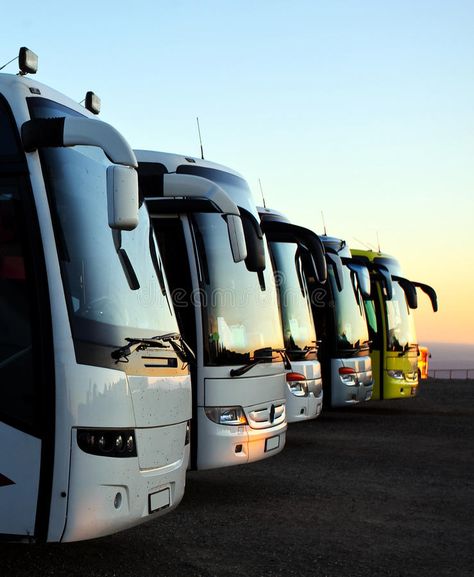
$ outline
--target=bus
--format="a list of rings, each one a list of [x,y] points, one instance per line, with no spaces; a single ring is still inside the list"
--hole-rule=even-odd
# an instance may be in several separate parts
[[[319,416],[322,410],[323,396],[321,366],[317,356],[318,352],[318,343],[312,314],[308,287],[303,271],[304,262],[312,269],[312,273],[322,285],[327,280],[327,268],[323,246],[319,238],[313,231],[293,224],[281,213],[265,207],[258,207],[262,229],[267,237],[269,244],[270,254],[278,292],[281,318],[286,353],[293,368],[287,372],[286,409],[288,423],[313,419]]]
[[[0,388],[2,395],[0,413],[0,540],[33,542],[68,542],[101,537],[156,518],[177,506],[183,496],[190,450],[191,384],[188,366],[190,356],[180,334],[146,205],[139,206],[137,163],[134,153],[122,135],[110,125],[96,119],[94,113],[51,88],[29,78],[37,70],[37,56],[24,47],[20,50],[20,75],[0,74]],[[150,256],[150,245],[156,258]]]
[[[428,379],[429,373],[429,358],[431,358],[431,354],[427,346],[418,345],[418,359],[417,363],[418,371],[418,376],[419,380],[424,380]]]
[[[285,379],[287,361],[285,357],[276,290],[265,239],[259,224],[257,211],[248,184],[241,175],[229,168],[202,159],[164,152],[137,150],[140,190],[149,209],[158,239],[182,335],[196,353],[196,364],[191,367],[193,390],[193,415],[191,431],[191,469],[202,470],[248,463],[278,454],[283,448],[286,440]]]
[[[319,358],[321,362],[324,394],[324,405],[331,408],[349,406],[370,400],[372,396],[373,380],[370,352],[370,343],[364,305],[364,299],[370,296],[370,282],[368,270],[364,265],[352,263],[349,248],[344,240],[324,235],[320,237],[324,245],[328,270],[328,282],[322,286],[307,269],[304,270],[309,283],[313,315],[318,336],[321,341],[319,348]]]
[[[418,371],[418,348],[413,311],[417,306],[417,287],[428,295],[434,311],[437,311],[437,296],[433,288],[425,284],[409,280],[403,277],[399,262],[390,255],[368,250],[351,249],[354,261],[369,267],[371,279],[372,291],[371,298],[365,301],[371,343],[371,353],[374,375],[374,399],[386,399],[407,398],[416,396],[419,382]]]

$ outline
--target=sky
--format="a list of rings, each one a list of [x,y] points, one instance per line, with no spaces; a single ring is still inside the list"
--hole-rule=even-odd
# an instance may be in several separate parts
[[[405,277],[432,285],[438,292],[439,312],[434,314],[423,296],[415,315],[419,341],[474,343],[474,223],[474,67],[474,0],[199,0],[175,0],[171,2],[136,0],[131,5],[85,0],[70,7],[62,0],[24,1],[21,6],[5,5],[2,10],[2,64],[14,57],[20,46],[28,46],[40,56],[37,79],[81,102],[87,90],[94,90],[102,99],[101,119],[118,128],[134,147],[200,156],[196,120],[199,116],[205,157],[238,170],[252,186],[256,202],[261,205],[260,185],[267,205],[283,212],[294,222],[323,234],[323,215],[328,234],[345,239],[352,247],[380,249],[399,258]],[[15,63],[2,71],[15,73]]]

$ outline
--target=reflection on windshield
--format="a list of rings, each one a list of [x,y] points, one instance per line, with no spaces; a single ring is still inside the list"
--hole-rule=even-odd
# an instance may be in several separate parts
[[[388,337],[387,349],[393,351],[403,351],[409,344],[416,344],[416,336],[413,315],[411,314],[406,302],[405,294],[398,282],[393,282],[393,295],[392,300],[386,301],[387,313]]]
[[[298,248],[297,243],[281,242],[271,242],[270,246],[276,270],[277,284],[279,295],[283,326],[283,333],[285,346],[291,358],[315,347],[316,341],[316,335],[307,296],[307,288],[302,274],[298,277],[298,269],[301,265],[297,254]]]
[[[201,269],[207,268],[204,278],[202,300],[205,343],[207,364],[238,364],[252,359],[255,351],[267,347],[282,348],[283,342],[278,310],[276,291],[270,266],[264,272],[265,290],[261,290],[258,275],[247,270],[244,262],[234,263],[231,252],[226,223],[220,215],[212,214],[197,214],[193,219],[200,255]]]
[[[337,348],[341,350],[357,349],[369,340],[368,332],[364,308],[362,298],[358,290],[355,273],[350,271],[347,266],[342,266],[343,276],[343,289],[340,293],[337,289],[335,275],[332,265],[328,270],[330,281],[335,303],[336,331]]]
[[[110,163],[101,149],[93,147],[75,147],[67,149],[45,149],[42,153],[42,160],[47,176],[48,191],[57,214],[56,235],[62,260],[62,270],[67,292],[74,336],[78,339],[116,346],[122,343],[125,337],[144,337],[166,332],[177,332],[177,323],[162,292],[150,254],[150,222],[145,204],[140,209],[138,226],[134,231],[121,231],[121,245],[128,255],[140,286],[138,290],[131,290],[117,254],[112,231],[108,225],[106,183],[106,168]]]

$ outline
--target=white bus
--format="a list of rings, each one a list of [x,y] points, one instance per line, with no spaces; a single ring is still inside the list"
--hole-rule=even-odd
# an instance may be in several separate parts
[[[318,359],[318,345],[315,327],[311,310],[310,294],[304,272],[304,263],[312,274],[322,284],[326,283],[327,269],[323,245],[317,235],[308,229],[292,224],[283,214],[265,207],[258,207],[262,228],[269,242],[269,246],[278,292],[285,347],[293,369],[287,372],[286,409],[288,423],[317,418],[321,413],[323,401],[323,393],[320,363]]]
[[[189,456],[189,424],[191,416],[191,386],[186,354],[160,265],[160,256],[145,205],[139,208],[136,157],[127,143],[113,127],[97,120],[84,107],[24,75],[36,68],[31,52],[23,48],[20,53],[21,75],[0,74],[0,392],[0,539],[42,542],[76,541],[106,535],[154,518],[174,508],[182,499]]]
[[[324,396],[324,404],[329,407],[342,407],[370,400],[373,388],[373,378],[370,351],[370,342],[363,299],[369,299],[371,292],[369,270],[363,265],[352,262],[349,248],[344,240],[324,235],[320,237],[324,245],[328,267],[328,282],[323,287],[316,282],[311,283],[313,313],[318,337],[322,339],[319,351],[322,368]]]
[[[191,437],[191,469],[207,469],[247,463],[275,455],[283,449],[286,440],[284,350],[276,290],[267,248],[258,220],[258,214],[246,181],[233,170],[201,159],[166,153],[135,150],[139,164],[140,191],[146,199],[156,230],[182,335],[196,352],[197,362],[192,368],[193,394],[193,415]]]

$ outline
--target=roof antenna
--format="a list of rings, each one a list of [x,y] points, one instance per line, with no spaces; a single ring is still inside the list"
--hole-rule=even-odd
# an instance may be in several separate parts
[[[355,241],[359,243],[364,246],[367,250],[373,251],[373,247],[370,244],[366,243],[359,239],[355,237],[353,237]]]
[[[196,117],[198,132],[200,145],[201,155],[201,159],[204,159],[204,157],[202,141],[200,128],[199,117]]]
[[[18,56],[15,56],[15,57],[0,67],[0,70],[2,70],[7,66],[14,61],[18,59]]]
[[[377,243],[378,253],[381,254],[381,249],[380,244],[379,233],[377,230],[376,233]]]
[[[263,207],[267,209],[266,204],[263,192],[263,190],[260,178],[258,180],[263,203]]]
[[[326,224],[325,222],[324,213],[321,209],[321,214],[323,226],[324,232],[324,236],[327,236]]]

